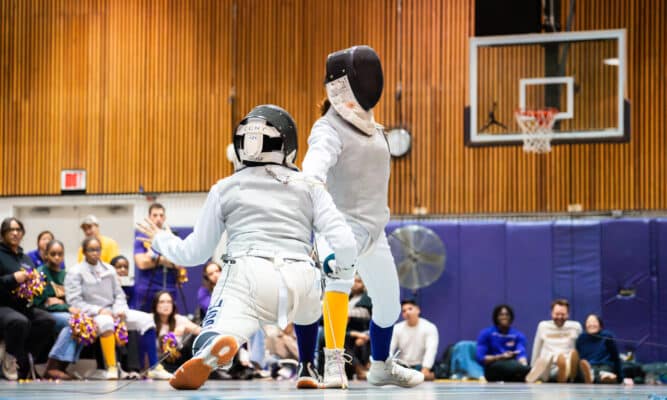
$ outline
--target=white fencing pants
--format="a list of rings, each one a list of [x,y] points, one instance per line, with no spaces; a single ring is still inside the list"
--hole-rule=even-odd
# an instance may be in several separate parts
[[[305,325],[312,324],[321,317],[321,289],[320,272],[310,262],[243,256],[234,259],[223,265],[221,274],[212,295],[210,304],[202,325],[203,330],[194,343],[195,353],[213,336],[222,335],[234,337],[240,345],[248,341],[250,336],[260,328],[260,324],[276,324],[283,327],[289,322]]]

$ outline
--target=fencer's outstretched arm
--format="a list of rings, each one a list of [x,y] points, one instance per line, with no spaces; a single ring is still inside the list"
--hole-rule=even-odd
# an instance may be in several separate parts
[[[326,120],[321,119],[316,122],[311,131],[308,141],[308,149],[302,164],[303,173],[309,176],[313,177],[322,182],[326,182],[328,172],[331,167],[336,164],[338,158],[342,151],[342,142],[334,128],[328,125]]]
[[[313,200],[314,212],[314,225],[315,231],[323,235],[326,240],[334,251],[337,264],[345,268],[350,267],[356,262],[357,253],[356,242],[352,231],[342,215],[335,206],[330,194],[326,190],[323,184],[314,184],[311,192]]]
[[[169,232],[161,231],[154,236],[151,247],[177,265],[192,266],[201,264],[207,261],[213,253],[225,229],[223,218],[221,214],[222,206],[221,202],[222,180],[212,187],[195,224],[193,232],[183,240]]]

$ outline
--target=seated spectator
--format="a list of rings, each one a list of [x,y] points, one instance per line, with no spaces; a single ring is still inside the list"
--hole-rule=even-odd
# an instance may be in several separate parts
[[[56,336],[64,328],[69,326],[70,313],[78,312],[79,311],[65,302],[65,290],[64,286],[65,276],[65,271],[60,268],[61,263],[64,258],[64,245],[59,240],[52,240],[46,245],[45,252],[45,264],[37,269],[44,274],[46,283],[41,295],[35,297],[34,301],[34,305],[50,312],[52,317],[56,320],[55,330]]]
[[[45,275],[46,285],[41,295],[34,299],[34,305],[50,312],[56,321],[56,331],[57,339],[49,354],[44,376],[44,378],[66,380],[72,379],[65,371],[70,362],[76,361],[82,348],[71,336],[69,321],[71,314],[80,311],[65,302],[65,291],[64,284],[66,272],[60,268],[61,263],[64,258],[64,245],[59,240],[52,240],[46,246],[44,259],[46,263],[37,269]]]
[[[409,366],[422,372],[426,380],[434,380],[434,375],[432,370],[438,347],[439,336],[436,326],[427,320],[420,317],[420,308],[414,300],[403,300],[401,303],[403,321],[395,325],[391,341],[390,352],[393,354],[396,350],[400,350],[401,354],[400,358]]]
[[[270,356],[279,360],[291,359],[298,361],[298,348],[293,324],[289,323],[283,331],[277,325],[268,325],[264,326],[265,337],[264,341],[266,350]]]
[[[349,379],[353,372],[357,377],[357,379],[364,380],[370,363],[370,342],[369,329],[372,312],[372,303],[370,297],[367,295],[365,285],[360,277],[356,275],[354,281],[349,297],[349,303],[347,331],[345,346],[346,352],[352,355],[352,363],[346,364],[346,371],[348,365],[353,369],[347,373]]]
[[[168,379],[172,376],[158,363],[156,344],[156,338],[155,324],[151,315],[147,313],[129,309],[125,297],[114,269],[100,260],[100,255],[102,250],[100,242],[97,238],[91,237],[84,240],[81,247],[85,255],[84,261],[70,268],[65,280],[65,286],[67,302],[93,318],[95,322],[105,364],[106,370],[97,371],[92,379],[101,379],[114,380],[119,378],[119,373],[116,361],[116,347],[114,331],[114,319],[119,318],[124,320],[129,330],[136,330],[141,334],[140,345],[140,360],[148,359],[148,366],[156,366],[148,372],[148,377],[155,379]]]
[[[100,233],[99,220],[93,215],[88,215],[83,220],[80,226],[86,238],[96,238],[101,245],[101,253],[99,257],[100,260],[105,263],[109,263],[113,258],[119,254],[118,245],[115,240]],[[77,258],[77,262],[81,263],[84,259],[84,253],[82,248],[79,248]]]
[[[554,380],[560,383],[575,380],[578,371],[579,357],[574,343],[583,330],[578,321],[569,321],[569,302],[564,299],[558,299],[552,302],[551,311],[552,320],[541,321],[538,325],[532,350],[531,369],[526,378],[526,382],[532,383],[538,380],[545,382]]]
[[[127,258],[122,255],[118,255],[112,259],[110,263],[114,268],[116,270],[116,274],[121,278],[129,276],[129,262]],[[126,285],[122,285],[122,278],[121,281],[121,285],[124,292],[126,296],[126,300],[128,304],[134,304],[134,286]]]
[[[54,237],[53,233],[47,230],[48,231],[43,231],[38,234],[37,243],[37,249],[29,252],[27,254],[32,260],[35,267],[39,267],[45,263],[46,257],[46,245],[55,238]]]
[[[24,252],[20,245],[25,233],[24,225],[20,220],[12,217],[4,219],[0,225],[0,303],[0,333],[5,342],[6,352],[2,365],[2,372],[7,380],[27,379],[32,376],[29,355],[31,353],[36,361],[45,358],[46,352],[53,342],[53,333],[55,321],[48,312],[36,307],[32,307],[28,301],[15,295],[11,292],[28,279],[26,269],[35,267],[32,261]]]
[[[476,360],[484,367],[484,374],[487,381],[523,382],[530,369],[527,365],[526,340],[524,334],[511,327],[514,320],[514,313],[511,307],[507,305],[499,305],[494,308],[492,316],[494,326],[482,330],[477,340]]]
[[[160,348],[162,337],[170,332],[174,334],[178,342],[178,345],[181,356],[176,360],[172,360],[164,362],[166,370],[173,372],[181,365],[192,357],[192,344],[195,337],[201,332],[201,327],[195,324],[187,318],[177,313],[177,308],[174,300],[171,294],[167,291],[159,291],[154,297],[152,303],[152,311],[158,337],[158,348]]]
[[[623,377],[619,352],[613,334],[609,331],[604,329],[603,323],[599,316],[595,314],[591,314],[586,318],[585,325],[586,331],[579,336],[576,341],[576,350],[578,351],[580,359],[580,368],[585,383],[614,383],[623,381]]]
[[[222,267],[213,261],[209,261],[203,269],[202,284],[198,291],[198,309],[200,316],[199,320],[203,320],[209,307],[212,292],[217,282],[222,271]]]

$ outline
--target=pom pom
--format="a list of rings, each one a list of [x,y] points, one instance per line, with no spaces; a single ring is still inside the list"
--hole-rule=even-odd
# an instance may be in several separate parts
[[[172,363],[179,359],[181,355],[178,346],[178,340],[173,332],[170,332],[162,336],[161,341],[161,349],[163,354],[167,354],[166,360]]]
[[[116,344],[119,346],[123,346],[127,344],[128,340],[128,330],[126,325],[124,321],[120,318],[116,318],[114,322],[114,331]]]
[[[46,285],[46,279],[44,274],[35,269],[27,268],[29,269],[21,268],[28,273],[27,279],[12,291],[18,298],[23,299],[31,303],[35,297],[41,295]]]
[[[95,323],[93,319],[84,313],[76,313],[71,315],[69,322],[72,338],[82,345],[87,346],[93,343],[97,337],[97,331]]]

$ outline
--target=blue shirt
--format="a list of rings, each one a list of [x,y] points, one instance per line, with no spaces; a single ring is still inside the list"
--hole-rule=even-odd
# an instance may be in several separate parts
[[[519,351],[515,359],[523,358],[527,358],[526,351],[526,338],[522,333],[515,329],[510,327],[506,333],[500,332],[496,326],[492,326],[481,331],[478,337],[477,344],[477,349],[476,360],[482,365],[484,365],[484,357],[487,355],[498,355],[508,351]]]

